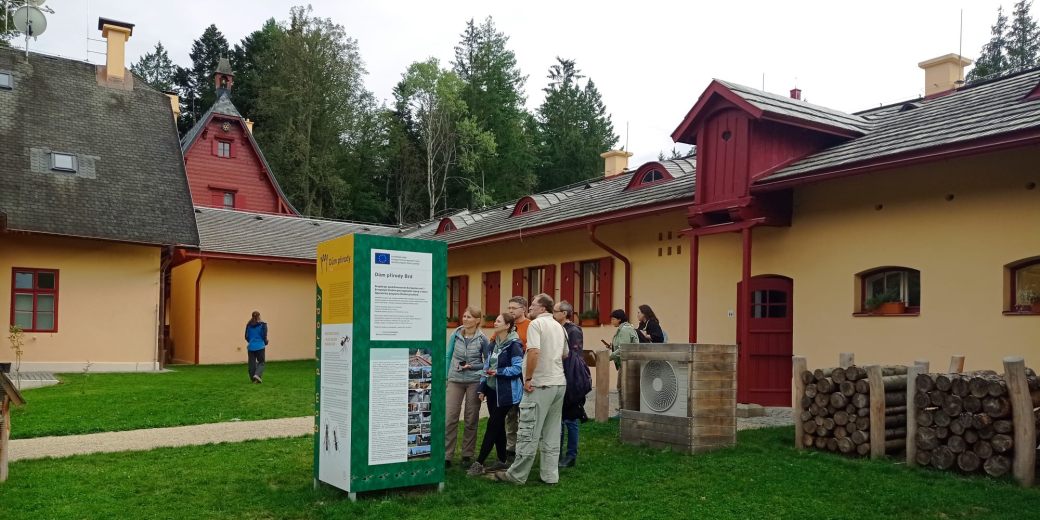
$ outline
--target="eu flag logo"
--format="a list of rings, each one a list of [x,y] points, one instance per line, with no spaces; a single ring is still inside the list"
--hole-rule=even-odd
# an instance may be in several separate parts
[[[386,253],[375,253],[375,264],[383,264],[390,265],[390,254]]]

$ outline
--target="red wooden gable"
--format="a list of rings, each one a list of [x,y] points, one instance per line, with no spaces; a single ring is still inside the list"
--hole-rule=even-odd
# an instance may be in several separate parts
[[[790,163],[851,137],[850,132],[808,120],[795,119],[786,115],[768,113],[752,104],[717,81],[713,81],[671,136],[677,141],[697,145],[695,206],[704,206],[704,212],[749,205],[750,187],[754,180]]]
[[[235,210],[295,215],[297,214],[275,185],[274,177],[266,168],[256,143],[240,118],[213,113],[201,133],[184,153],[185,166],[193,203],[198,206],[225,208],[226,193],[231,193]]]

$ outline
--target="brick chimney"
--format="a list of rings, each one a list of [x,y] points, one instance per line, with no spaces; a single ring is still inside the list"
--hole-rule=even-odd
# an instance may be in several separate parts
[[[621,150],[610,150],[599,155],[604,159],[605,178],[620,174],[627,170],[628,166],[628,159],[634,154]]]
[[[921,62],[917,65],[925,71],[925,97],[930,97],[951,91],[963,84],[965,67],[974,62],[970,59],[952,53]]]
[[[801,93],[802,93],[801,89],[800,89],[796,87],[790,90],[790,98],[797,100],[801,100]]]
[[[128,76],[125,66],[125,46],[126,42],[132,34],[134,24],[114,20],[100,17],[98,23],[98,29],[102,31],[102,36],[106,41],[107,45],[106,54],[106,64],[100,72],[100,79],[112,83],[123,83]]]

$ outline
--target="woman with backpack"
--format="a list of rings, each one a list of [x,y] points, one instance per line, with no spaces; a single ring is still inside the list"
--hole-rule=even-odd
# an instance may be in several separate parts
[[[447,345],[447,392],[445,442],[445,465],[450,468],[457,442],[457,430],[461,409],[465,406],[463,442],[462,447],[462,462],[464,466],[469,464],[476,448],[479,413],[478,387],[481,379],[481,373],[489,347],[489,340],[479,328],[482,312],[474,307],[467,307],[462,317],[462,326],[458,327],[449,339]]]
[[[494,334],[490,353],[486,358],[478,390],[478,399],[486,400],[489,416],[480,451],[476,460],[466,473],[471,476],[478,476],[487,471],[495,471],[507,469],[506,458],[506,416],[511,409],[520,403],[523,394],[522,379],[523,346],[516,330],[515,319],[511,313],[506,312],[499,315],[494,323]],[[489,466],[484,466],[492,448],[496,449],[497,461]]]
[[[248,360],[248,367],[250,380],[254,383],[262,383],[262,378],[265,368],[265,353],[268,342],[268,328],[266,322],[262,321],[260,315],[259,311],[252,311],[251,318],[246,324],[244,337],[247,342]]]
[[[567,344],[566,356],[563,361],[566,384],[562,413],[561,446],[565,435],[567,439],[566,450],[559,463],[559,467],[575,467],[578,453],[579,435],[579,423],[588,419],[584,408],[587,394],[592,390],[591,374],[583,356],[583,331],[579,326],[573,323],[574,311],[573,305],[566,301],[558,302],[553,311],[553,317],[565,328]]]

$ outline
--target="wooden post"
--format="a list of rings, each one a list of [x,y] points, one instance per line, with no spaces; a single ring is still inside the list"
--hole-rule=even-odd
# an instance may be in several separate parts
[[[10,399],[0,391],[0,483],[5,482],[8,476],[8,443],[10,426],[10,417],[9,413],[10,407]]]
[[[844,368],[848,368],[854,364],[854,353],[847,352],[839,353],[839,367]]]
[[[950,367],[948,373],[962,373],[964,368],[965,355],[952,355],[950,362]]]
[[[920,368],[920,373],[928,373],[930,364],[927,359],[919,359],[914,361],[913,366]]]
[[[924,373],[921,366],[916,363],[908,368],[906,393],[907,397],[906,412],[906,439],[905,443],[906,461],[908,466],[915,466],[917,449],[916,444],[916,437],[918,426],[917,421],[917,408],[914,402],[914,397],[916,393],[916,378],[918,374]]]
[[[1036,439],[1036,428],[1031,397],[1026,377],[1024,359],[1020,357],[1004,357],[1003,362],[1005,371],[1004,375],[1011,403],[1014,440],[1014,457],[1012,463],[1012,472],[1016,480],[1024,487],[1031,487],[1035,481]]]
[[[595,404],[594,417],[596,422],[605,422],[609,419],[610,405],[609,399],[610,391],[610,369],[613,365],[610,360],[610,351],[605,349],[596,352],[596,385],[595,394],[596,400]]]
[[[796,449],[804,449],[803,439],[804,431],[803,422],[799,416],[802,410],[801,403],[801,398],[804,394],[805,384],[802,380],[801,375],[807,368],[807,362],[805,356],[792,356],[792,402],[791,407],[792,418],[795,425],[795,445]]]
[[[880,458],[885,455],[885,393],[881,365],[869,365],[866,369],[869,387],[870,405],[869,409],[870,435],[870,454],[872,459]]]

